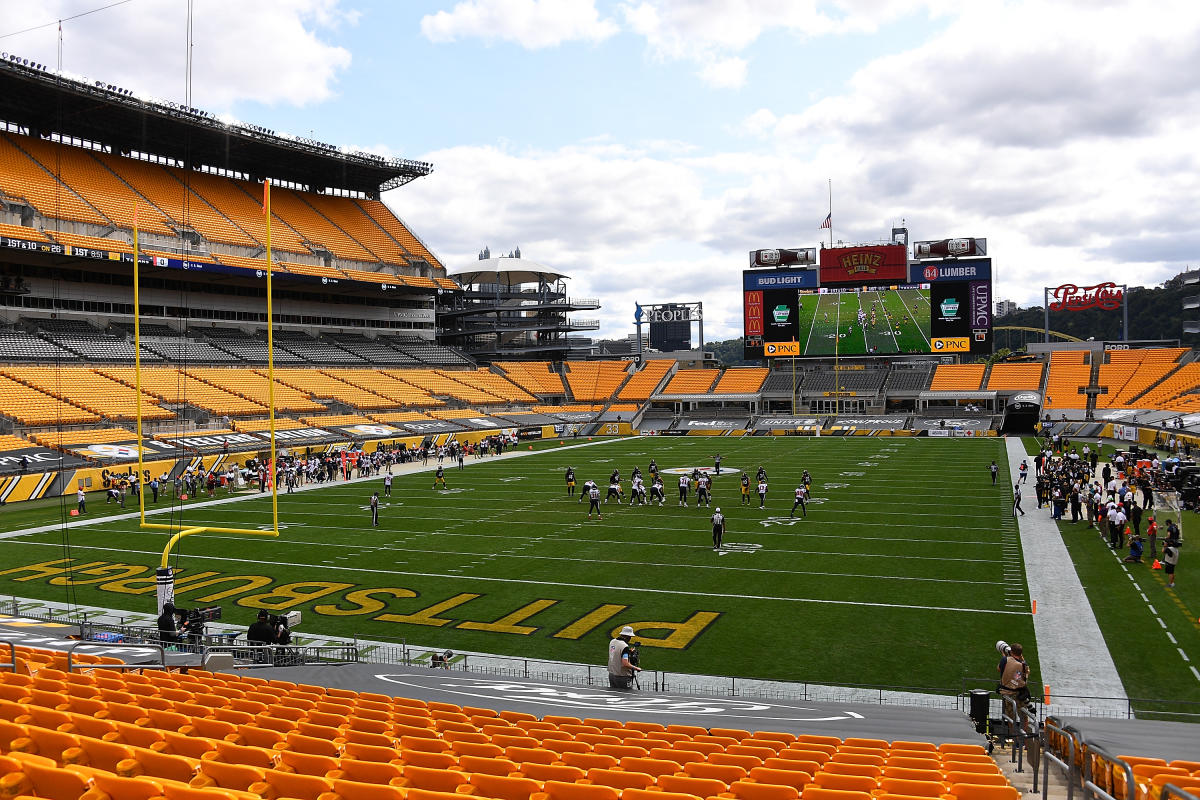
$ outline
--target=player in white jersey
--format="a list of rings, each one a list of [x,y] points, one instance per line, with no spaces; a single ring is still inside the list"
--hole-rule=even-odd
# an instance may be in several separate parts
[[[757,492],[760,499],[760,508],[765,508],[765,499],[768,489],[768,485],[765,478],[758,483]]]
[[[600,507],[600,491],[598,486],[593,482],[588,492],[589,504],[588,519],[591,520],[591,515],[593,510],[597,512],[598,519],[602,519],[602,515]]]
[[[711,505],[711,479],[708,475],[702,474],[697,479],[697,508],[703,502],[707,507]]]
[[[629,506],[633,506],[639,504],[646,504],[646,492],[643,480],[640,473],[631,479],[631,493]]]
[[[590,490],[593,488],[598,488],[596,483],[590,479],[585,481],[582,487],[582,491],[579,496],[578,503],[582,503],[585,498],[589,497]]]
[[[660,477],[655,475],[650,491],[650,501],[653,502],[656,498],[659,502],[660,507],[664,505],[665,499],[664,485]]]
[[[679,479],[679,505],[685,507],[687,504],[687,499],[690,481],[687,475],[681,475]]]
[[[808,498],[807,488],[802,484],[796,487],[795,492],[795,500],[789,516],[794,518],[794,512],[798,506],[801,508],[803,516],[806,518],[806,503]]]

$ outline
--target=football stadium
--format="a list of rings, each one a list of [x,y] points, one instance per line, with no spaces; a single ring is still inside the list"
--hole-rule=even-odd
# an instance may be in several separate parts
[[[1016,800],[1023,795],[1138,800],[1200,797],[1200,599],[1187,546],[1200,504],[1200,358],[1182,339],[1096,340],[1039,330],[1019,354],[999,356],[992,283],[1005,261],[980,238],[910,239],[903,225],[886,241],[754,250],[742,275],[742,363],[722,363],[705,349],[700,303],[639,308],[628,352],[605,351],[587,336],[605,299],[573,296],[564,274],[519,253],[451,265],[382,199],[437,168],[219,120],[198,107],[152,101],[10,57],[0,72],[0,797],[65,798],[504,800]],[[1090,303],[1120,314],[1121,292],[1094,286],[1052,306],[1058,314]]]

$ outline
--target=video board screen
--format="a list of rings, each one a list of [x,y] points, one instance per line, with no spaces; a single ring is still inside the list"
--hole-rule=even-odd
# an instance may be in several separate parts
[[[780,357],[889,356],[908,354],[979,354],[991,351],[990,282],[984,281],[909,284],[885,287],[823,288],[815,291],[763,290],[756,309],[759,340],[746,339],[745,358]]]

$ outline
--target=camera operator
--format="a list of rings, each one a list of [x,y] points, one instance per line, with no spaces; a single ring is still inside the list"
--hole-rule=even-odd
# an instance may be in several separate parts
[[[276,627],[270,623],[270,614],[264,609],[258,612],[256,621],[250,625],[247,631],[247,639],[250,645],[273,645],[277,643],[277,632]]]
[[[636,663],[637,659],[636,651],[630,643],[635,631],[629,626],[625,626],[616,637],[610,641],[608,651],[608,662],[609,682],[611,688],[629,689],[636,678],[636,673],[642,670]]]
[[[162,608],[162,612],[157,619],[157,627],[160,641],[165,645],[172,644],[178,644],[182,642],[179,631],[181,626],[186,624],[187,612],[176,608],[172,602],[165,602]]]
[[[1001,674],[998,691],[1002,698],[1006,712],[1011,708],[1011,717],[1015,720],[1020,719],[1020,724],[1025,733],[1030,733],[1030,717],[1027,711],[1031,698],[1027,685],[1030,669],[1023,657],[1023,647],[1018,643],[1012,643],[998,665],[998,670]]]

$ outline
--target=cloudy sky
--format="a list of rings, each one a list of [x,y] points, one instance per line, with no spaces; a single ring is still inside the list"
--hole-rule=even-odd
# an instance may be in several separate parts
[[[905,219],[915,239],[985,235],[997,269],[996,297],[1040,306],[1041,287],[1065,282],[1155,284],[1200,261],[1200,81],[1200,4],[1192,0],[1040,2],[829,0],[194,0],[193,105],[293,134],[434,163],[435,173],[384,197],[453,271],[468,267],[484,244],[497,253],[519,245],[526,257],[570,275],[573,294],[601,298],[602,336],[630,334],[634,302],[702,300],[710,340],[740,335],[740,272],[753,248],[816,246],[832,180],[834,238],[854,243],[886,238],[892,225]],[[63,22],[62,65],[66,71],[176,102],[184,98],[185,10],[183,0],[128,0],[94,14],[66,19],[116,0],[0,0],[0,49],[57,66],[59,17]]]

